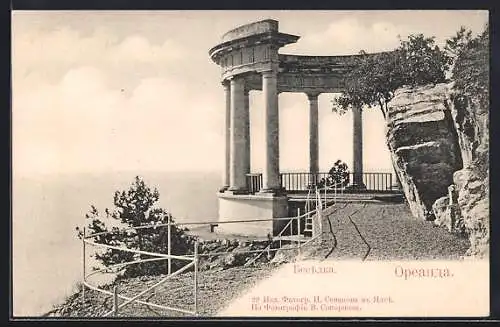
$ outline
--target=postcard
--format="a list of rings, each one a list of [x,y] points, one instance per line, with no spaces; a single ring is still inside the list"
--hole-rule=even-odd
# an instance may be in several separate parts
[[[166,11],[12,11],[12,318],[142,318],[313,317],[333,318],[430,317],[489,317],[489,23],[487,10]]]

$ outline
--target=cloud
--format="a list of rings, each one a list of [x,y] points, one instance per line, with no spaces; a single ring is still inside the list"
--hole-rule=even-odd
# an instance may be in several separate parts
[[[399,45],[398,34],[405,30],[405,26],[396,26],[393,24],[385,22],[377,22],[367,25],[358,19],[352,18],[346,18],[329,24],[327,28],[321,31],[303,36],[297,44],[288,47],[295,53],[309,53],[329,55],[348,54],[358,53],[362,50],[369,52],[375,52],[391,50]]]
[[[223,141],[224,107],[223,90],[217,82],[217,70],[200,72],[205,66],[195,66],[184,46],[169,39],[153,44],[144,35],[132,34],[120,39],[102,27],[85,36],[69,27],[51,31],[14,31],[13,96],[13,156],[15,172],[68,172],[124,170],[214,170],[223,168]],[[304,94],[280,95],[281,163],[283,170],[308,170],[308,102]],[[395,29],[394,25],[378,23],[366,27],[354,19],[332,23],[325,31],[307,36],[302,41],[310,51],[333,52],[325,46],[349,52],[366,41],[356,40],[356,36],[378,35],[378,45],[389,44]],[[338,157],[349,163],[352,156],[350,117],[339,117],[331,113],[329,100],[331,96],[321,96],[320,101],[320,169],[327,170]],[[264,164],[264,110],[261,92],[251,92],[250,102],[251,106],[252,170],[262,171]],[[382,137],[367,146],[365,150],[385,148]],[[382,131],[384,127],[372,127],[368,121],[365,128]]]
[[[172,41],[167,39],[162,45],[153,45],[149,43],[147,39],[139,35],[134,35],[126,38],[111,51],[108,53],[108,60],[116,64],[133,62],[136,63],[153,63],[164,62],[169,63],[179,59],[186,55],[187,53],[181,46]]]
[[[13,152],[16,171],[49,171],[53,172],[125,169],[197,169],[196,156],[209,158],[203,163],[211,169],[218,169],[223,154],[214,157],[208,151],[221,151],[221,111],[211,108],[221,100],[202,89],[195,90],[183,81],[187,77],[175,72],[182,57],[184,64],[189,64],[189,53],[182,45],[168,38],[155,45],[141,34],[132,34],[120,39],[102,27],[86,36],[71,28],[64,27],[51,31],[13,29]]]
[[[44,71],[49,74],[59,71],[62,76],[68,69],[87,65],[101,68],[125,70],[136,69],[140,66],[149,65],[175,65],[178,59],[189,55],[188,51],[180,44],[166,38],[163,43],[158,45],[152,43],[143,35],[137,34],[128,36],[120,41],[111,33],[102,28],[98,29],[90,36],[83,36],[77,31],[71,28],[64,27],[48,32],[44,32],[33,29],[26,31],[21,31],[13,27],[13,43],[12,47],[14,75],[19,79],[27,75],[34,70]]]
[[[166,78],[143,78],[129,96],[125,96],[121,90],[110,88],[105,74],[94,67],[84,66],[69,70],[57,85],[44,83],[31,90],[23,89],[14,93],[13,112],[13,157],[15,169],[20,172],[64,172],[122,170],[193,170],[201,168],[217,169],[223,156],[214,154],[221,151],[222,139],[219,126],[223,120],[212,110],[199,110],[209,103],[213,103],[212,99],[207,100],[202,96],[193,100],[188,97],[189,90],[182,85]],[[205,158],[202,168],[196,158]]]

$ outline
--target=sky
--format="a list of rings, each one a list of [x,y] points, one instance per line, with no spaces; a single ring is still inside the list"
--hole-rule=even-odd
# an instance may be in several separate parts
[[[224,94],[220,79],[220,68],[209,59],[208,50],[219,43],[224,33],[240,25],[268,18],[279,20],[280,32],[301,36],[297,43],[280,48],[280,53],[314,55],[332,55],[393,50],[399,43],[398,38],[417,32],[436,37],[437,44],[441,45],[463,25],[478,35],[488,21],[488,11],[413,11],[120,11],[46,11],[40,12],[14,11],[12,19],[12,106],[13,166],[14,175],[111,172],[116,171],[222,171],[224,163]],[[280,117],[280,165],[282,171],[308,171],[308,104],[306,94],[283,93],[279,95]],[[333,93],[319,96],[319,134],[320,170],[327,171],[338,158],[352,166],[352,118],[350,113],[340,116],[332,112]],[[385,124],[378,108],[367,108],[364,112],[364,171],[392,171],[385,139]],[[263,98],[260,91],[251,91],[250,98],[252,172],[260,172],[264,166]]]

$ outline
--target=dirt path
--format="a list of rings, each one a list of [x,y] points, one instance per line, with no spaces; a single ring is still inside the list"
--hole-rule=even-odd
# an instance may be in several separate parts
[[[436,227],[430,222],[421,221],[413,218],[405,204],[388,204],[373,202],[340,203],[325,210],[322,223],[323,229],[322,240],[314,241],[307,246],[299,257],[300,261],[289,263],[283,266],[269,277],[261,281],[218,313],[219,316],[344,316],[350,317],[360,315],[359,311],[348,311],[344,312],[330,311],[321,312],[304,309],[294,311],[281,301],[274,309],[265,304],[252,306],[256,299],[266,297],[280,299],[287,297],[312,297],[319,294],[349,294],[355,290],[363,290],[363,294],[384,294],[388,288],[388,283],[398,283],[387,271],[394,272],[390,262],[388,266],[380,266],[380,261],[391,260],[426,260],[427,265],[435,259],[448,260],[458,259],[465,254],[469,244],[467,239],[452,235],[442,228]],[[429,307],[425,308],[426,312],[446,312],[447,309],[435,304],[449,303],[450,299],[445,298],[449,292],[438,292]],[[296,272],[296,267],[322,267],[328,268],[335,267],[337,274],[305,274]],[[421,299],[410,303],[403,309],[409,311],[408,315],[417,315],[420,302],[429,302]],[[377,306],[365,308],[363,314],[368,317],[378,313]],[[462,288],[468,283],[457,279],[455,288]],[[458,265],[464,261],[449,262],[449,266]],[[441,284],[425,284],[431,289]],[[396,309],[392,316],[402,313]],[[373,280],[386,281],[373,284]],[[396,287],[404,287],[408,284],[403,283]],[[408,290],[419,289],[414,287]]]
[[[325,210],[323,217],[323,241],[315,243],[307,253],[311,258],[332,260],[343,259],[378,260],[410,260],[433,259],[457,259],[464,255],[469,245],[468,239],[449,234],[445,229],[435,226],[430,222],[423,221],[413,218],[405,204],[396,204],[360,203],[340,203]]]

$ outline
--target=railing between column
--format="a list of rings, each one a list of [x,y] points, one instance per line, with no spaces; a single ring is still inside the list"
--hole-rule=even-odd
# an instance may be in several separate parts
[[[327,180],[330,175],[324,171],[316,174],[305,172],[288,172],[286,173],[281,173],[280,175],[282,187],[287,191],[307,191],[312,187],[325,180]],[[374,191],[378,192],[391,191],[393,186],[392,173],[371,172],[367,172],[362,175],[363,182],[367,191]],[[263,183],[261,173],[252,173],[246,175],[249,194],[254,194],[260,191]],[[338,186],[337,189],[344,188],[348,188],[354,179],[354,173],[349,173],[349,176],[343,184]]]
[[[247,180],[247,184],[248,190],[250,194],[254,194],[257,192],[259,192],[262,186],[262,174],[260,173],[252,173],[246,175]]]
[[[314,185],[314,174],[306,172],[291,172],[289,173],[281,173],[282,186],[288,191],[307,191],[310,187]],[[392,191],[392,173],[368,172],[363,174],[363,181],[367,191]],[[321,172],[315,175],[317,183],[321,183],[322,180],[327,180],[330,175],[325,172]],[[351,172],[342,187],[348,188],[354,179],[354,173]]]

